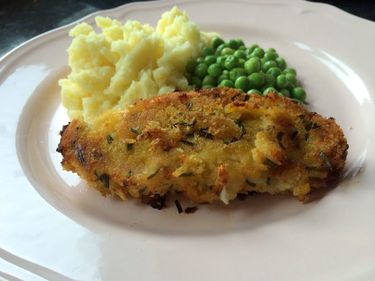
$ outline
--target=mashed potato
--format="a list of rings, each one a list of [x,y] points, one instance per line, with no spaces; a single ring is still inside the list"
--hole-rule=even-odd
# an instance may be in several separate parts
[[[155,28],[130,20],[123,25],[119,21],[106,17],[96,17],[96,24],[102,32],[96,32],[93,27],[86,23],[79,24],[70,31],[70,35],[74,38],[68,50],[71,72],[66,78],[59,81],[61,88],[63,105],[68,109],[70,119],[81,118],[89,122],[101,113],[112,108],[122,109],[140,99],[148,98],[178,89],[183,90],[188,89],[188,82],[184,75],[185,66],[189,60],[198,56],[203,47],[209,43],[211,35],[200,31],[196,25],[190,21],[186,13],[175,7],[173,9],[163,14]]]

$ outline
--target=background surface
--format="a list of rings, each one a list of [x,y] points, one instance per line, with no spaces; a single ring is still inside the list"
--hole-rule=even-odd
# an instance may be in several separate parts
[[[114,0],[56,0],[52,1],[48,0],[16,0],[12,1],[6,0],[0,0],[0,57],[4,54],[21,43],[37,35],[52,29],[69,23],[98,10],[113,8],[134,1]],[[330,1],[310,1],[313,2],[322,2],[333,5],[352,14],[356,15],[369,20],[375,21],[375,1],[370,0],[364,1],[344,1],[332,0]]]

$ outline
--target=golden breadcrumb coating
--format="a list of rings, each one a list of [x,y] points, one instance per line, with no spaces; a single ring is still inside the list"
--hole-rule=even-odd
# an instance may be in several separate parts
[[[289,193],[304,201],[313,189],[325,187],[337,179],[344,166],[347,153],[348,145],[342,131],[333,118],[326,119],[316,113],[308,112],[304,107],[290,99],[271,93],[265,97],[245,94],[231,88],[214,88],[188,92],[176,92],[138,102],[124,111],[110,111],[100,116],[91,125],[79,120],[74,120],[62,129],[58,150],[63,156],[62,164],[65,169],[76,173],[104,195],[117,195],[120,199],[136,198],[157,208],[163,207],[166,195],[171,192],[181,193],[191,201],[197,203],[209,203],[220,200],[227,203],[238,195],[253,192],[276,194],[281,193]]]

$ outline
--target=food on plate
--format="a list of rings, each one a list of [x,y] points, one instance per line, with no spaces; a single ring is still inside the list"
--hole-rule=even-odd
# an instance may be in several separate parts
[[[169,11],[163,14],[155,28],[147,24],[143,25],[139,21],[130,20],[123,24],[117,20],[106,17],[96,17],[96,24],[101,31],[97,33],[93,27],[86,23],[80,23],[69,32],[73,39],[68,51],[71,71],[66,78],[59,81],[61,87],[62,103],[67,108],[70,119],[81,118],[89,122],[101,113],[112,108],[123,109],[137,100],[152,97],[178,89],[183,90],[189,89],[188,82],[185,76],[185,68],[188,61],[200,55],[202,49],[208,45],[213,35],[201,32],[195,24],[190,21],[186,13],[175,7]]]
[[[202,203],[220,201],[226,203],[242,195],[255,192],[272,194],[289,193],[301,200],[305,200],[314,189],[327,187],[337,179],[344,166],[347,153],[348,145],[342,131],[333,118],[326,119],[314,112],[309,112],[297,102],[272,92],[265,96],[251,95],[229,88],[214,88],[197,91],[180,91],[137,102],[123,111],[113,110],[107,111],[89,124],[81,119],[75,119],[63,128],[58,150],[63,156],[62,164],[65,170],[75,172],[105,196],[110,195],[123,199],[134,198],[159,209],[165,206],[166,196],[170,193],[181,193],[193,203]]]
[[[250,94],[254,94],[265,95],[269,92],[273,92],[277,90],[281,95],[292,98],[300,102],[304,102],[306,98],[306,93],[297,80],[295,69],[287,67],[285,59],[279,56],[275,49],[271,48],[265,50],[255,43],[247,48],[241,39],[233,39],[226,41],[216,36],[212,38],[210,45],[202,50],[201,56],[188,62],[186,70],[190,85],[197,89],[201,88],[224,87],[230,87],[239,89]]]

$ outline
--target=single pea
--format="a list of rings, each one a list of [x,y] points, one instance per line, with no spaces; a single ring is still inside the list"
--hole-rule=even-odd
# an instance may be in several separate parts
[[[238,63],[238,58],[234,57],[233,55],[229,55],[225,60],[224,65],[225,68],[229,70],[233,69],[234,67],[238,66],[239,62]]]
[[[202,83],[203,86],[208,85],[216,85],[217,82],[216,81],[215,77],[214,77],[210,75],[207,75],[203,78]]]
[[[228,45],[227,43],[222,43],[222,44],[218,46],[215,52],[216,55],[220,55],[223,49],[229,46]]]
[[[250,87],[253,88],[258,89],[264,84],[265,80],[265,74],[262,72],[257,72],[249,75]]]
[[[219,87],[228,87],[232,88],[234,87],[234,83],[230,80],[224,80],[220,82]]]
[[[222,72],[223,75],[228,75],[229,77],[229,72],[231,71],[224,69]]]
[[[275,52],[270,52],[268,49],[265,53],[264,57],[266,61],[268,61],[272,60],[272,61],[276,60],[276,59],[278,56],[279,55]]]
[[[298,100],[302,102],[304,102],[306,98],[306,94],[305,90],[301,87],[297,87],[293,88],[293,89],[291,93],[291,97]]]
[[[241,46],[237,43],[239,42],[235,39],[232,39],[228,41],[228,43],[229,47],[235,50],[236,50]]]
[[[206,56],[213,54],[214,54],[214,50],[212,48],[208,47],[204,47],[202,51],[202,55],[203,57]]]
[[[257,44],[253,44],[247,49],[248,51],[247,55],[251,55],[252,52],[257,48],[259,48],[259,45]]]
[[[268,69],[266,73],[274,76],[275,78],[282,73],[280,69],[281,68],[275,67],[270,67],[272,68]]]
[[[205,57],[204,60],[204,61],[208,66],[214,63],[216,63],[216,61],[217,57],[214,55],[209,55]]]
[[[239,49],[241,46],[245,46],[245,45],[242,39],[238,38],[237,38],[235,39],[234,39],[237,43]]]
[[[258,47],[257,48],[256,47],[252,53],[252,55],[256,56],[260,58],[261,58],[263,57],[265,53],[263,49]]]
[[[250,90],[246,92],[249,94],[263,95],[262,94],[259,90],[254,89],[250,89]]]
[[[276,53],[276,50],[273,48],[269,48],[265,51],[267,52],[271,52]]]
[[[279,74],[281,75],[277,76],[276,81],[276,86],[280,89],[286,88],[288,85],[288,81],[285,75],[283,74]]]
[[[239,47],[238,50],[242,50],[245,51],[247,49],[246,46],[243,45]]]
[[[286,73],[285,75],[290,85],[292,85],[294,87],[298,86],[297,85],[297,80],[295,75],[289,72],[290,73]]]
[[[219,37],[214,37],[212,40],[212,48],[217,49],[220,45],[224,43],[224,40]]]
[[[248,77],[245,76],[241,76],[237,78],[234,85],[235,85],[235,88],[240,89],[246,92],[247,91],[249,90],[250,86],[250,82]]]
[[[224,80],[230,80],[229,75],[223,74],[221,74],[217,79],[218,84],[219,84]]]
[[[270,61],[266,61],[262,66],[262,70],[265,72],[267,72],[270,68],[278,66],[277,65],[277,63],[273,60],[268,60]]]
[[[285,89],[280,90],[279,92],[282,96],[289,97],[290,97],[290,93],[289,90]]]
[[[241,58],[239,58],[238,61],[239,61],[239,65],[243,67],[244,63],[245,63],[245,59]]]
[[[275,77],[272,75],[267,73],[266,75],[265,73],[265,83],[263,83],[269,87],[274,85],[275,81]]]
[[[287,65],[285,60],[283,58],[279,57],[275,59],[276,62],[278,66],[281,70],[284,70],[285,69]]]
[[[197,61],[195,60],[191,60],[187,63],[186,68],[186,72],[189,73],[193,73],[197,64]]]
[[[254,73],[255,72],[259,72],[261,68],[261,63],[258,57],[253,57],[249,59],[244,63],[244,67],[248,74]]]
[[[224,62],[226,58],[225,56],[218,56],[216,60],[216,64],[217,62],[222,68],[224,66]]]
[[[230,80],[235,81],[236,81],[238,77],[242,76],[246,76],[247,74],[246,70],[242,68],[241,68],[238,67],[233,69],[229,72],[229,76]]]
[[[191,84],[195,86],[195,88],[200,88],[202,84],[202,82],[200,78],[201,77],[193,76],[191,78]]]
[[[242,58],[242,59],[246,58],[246,54],[245,51],[241,50],[236,50],[233,55],[238,58]]]
[[[222,69],[220,65],[218,63],[214,63],[209,66],[207,71],[209,75],[214,76],[212,77],[216,77],[218,76],[222,73]]]
[[[221,51],[221,55],[231,55],[235,52],[234,51],[233,49],[229,47],[226,47]]]
[[[208,88],[214,88],[214,86],[209,84],[204,85],[202,87],[203,89]]]
[[[286,68],[286,70],[285,68],[283,72],[286,74],[287,73],[293,73],[291,74],[297,75],[296,70],[293,68]]]
[[[196,66],[195,71],[195,75],[199,77],[203,78],[207,73],[208,66],[204,63],[200,63]]]
[[[265,96],[271,93],[277,93],[276,89],[272,87],[270,87],[266,88],[263,92],[264,97]]]

